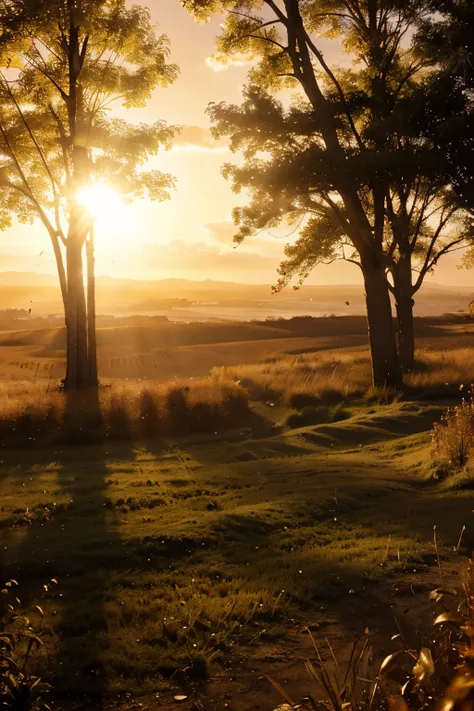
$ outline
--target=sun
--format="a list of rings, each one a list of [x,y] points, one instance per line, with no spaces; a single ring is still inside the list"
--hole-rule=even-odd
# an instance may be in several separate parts
[[[78,202],[85,207],[93,218],[103,221],[116,222],[120,212],[123,210],[124,206],[123,202],[118,194],[113,188],[102,183],[98,183],[78,191],[77,198]]]
[[[116,248],[120,243],[124,247],[128,246],[131,250],[130,237],[136,223],[136,211],[134,206],[123,201],[119,193],[112,187],[102,182],[98,182],[79,191],[76,196],[78,202],[84,207],[94,221],[95,229],[95,242],[97,250],[103,250],[107,253],[112,245]]]

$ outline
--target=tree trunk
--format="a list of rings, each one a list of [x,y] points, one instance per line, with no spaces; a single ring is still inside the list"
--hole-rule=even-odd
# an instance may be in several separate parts
[[[87,317],[83,273],[82,252],[83,242],[73,228],[69,233],[67,244],[67,252],[66,256],[67,264],[68,294],[67,300],[68,304],[66,319],[67,331],[67,365],[64,386],[69,389],[86,387],[89,383],[88,349],[87,342]]]
[[[398,347],[399,356],[403,372],[408,372],[413,370],[415,362],[414,354],[415,350],[413,309],[414,304],[413,295],[412,276],[410,259],[404,259],[401,256],[396,268],[393,272],[397,319]]]
[[[95,266],[94,243],[94,224],[90,228],[89,238],[86,243],[87,267],[87,316],[88,340],[89,386],[98,386],[97,352],[96,343],[96,314],[95,291]]]
[[[398,336],[398,350],[402,370],[404,373],[412,371],[415,365],[415,356],[414,327],[413,311],[414,301],[410,294],[402,297],[397,296],[396,301],[397,322]]]
[[[402,385],[401,370],[397,350],[390,298],[384,268],[373,255],[361,255],[361,265],[364,276],[370,347],[371,351],[373,383],[375,387],[387,387],[400,389]]]

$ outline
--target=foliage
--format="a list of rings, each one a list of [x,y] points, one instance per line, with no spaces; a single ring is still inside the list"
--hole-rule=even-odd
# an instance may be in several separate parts
[[[434,449],[433,453],[436,457],[447,460],[451,464],[458,468],[463,468],[468,461],[474,444],[474,401],[472,396],[467,400],[463,400],[460,405],[448,409],[441,421],[435,425],[433,436]]]
[[[41,696],[51,688],[30,670],[34,663],[34,657],[44,646],[46,638],[53,634],[51,629],[44,624],[44,611],[36,604],[30,611],[23,608],[17,594],[18,582],[12,579],[6,582],[1,592],[3,603],[0,608],[0,705],[11,711],[49,711],[49,707]],[[49,586],[57,583],[53,580],[44,586],[47,591]]]
[[[110,105],[119,102],[126,108],[144,106],[155,88],[169,84],[176,76],[178,68],[168,63],[168,42],[166,36],[157,36],[149,10],[137,5],[128,6],[125,0],[89,0],[65,2],[58,0],[10,0],[1,6],[0,23],[9,29],[0,36],[0,161],[0,227],[10,224],[12,213],[22,222],[37,220],[42,222],[52,242],[64,306],[67,331],[67,368],[64,386],[72,388],[98,385],[95,331],[94,216],[80,196],[105,182],[127,200],[145,196],[155,200],[166,199],[174,179],[158,171],[146,169],[146,161],[163,146],[169,147],[173,131],[163,122],[135,125],[109,115]],[[83,254],[86,245],[88,294],[85,298]]]
[[[324,646],[329,648],[328,660],[323,660],[323,645],[318,643],[308,629],[315,653],[315,660],[306,659],[305,663],[307,671],[318,692],[323,692],[326,698],[321,707],[335,711],[367,711],[372,708],[394,711],[416,711],[436,709],[454,709],[472,705],[474,694],[474,673],[473,660],[474,638],[474,605],[472,571],[471,567],[466,588],[460,592],[442,585],[431,591],[429,596],[434,606],[432,629],[421,630],[421,645],[418,649],[410,646],[400,630],[391,638],[399,647],[383,659],[377,674],[373,674],[375,652],[373,648],[370,630],[366,628],[364,635],[354,642],[347,666],[337,659],[328,640]],[[275,679],[267,678],[273,687],[280,693],[289,705],[280,708],[318,709],[319,705],[311,694],[304,691],[302,703],[296,704]]]
[[[260,61],[250,74],[251,81],[241,107],[219,104],[211,105],[209,110],[217,135],[230,135],[232,150],[242,150],[245,160],[243,167],[224,165],[224,175],[232,179],[235,192],[250,188],[252,198],[249,206],[235,209],[236,241],[286,220],[300,228],[297,244],[287,246],[287,257],[280,269],[279,289],[296,275],[301,283],[316,264],[344,257],[357,260],[358,242],[347,222],[350,213],[343,184],[358,192],[361,207],[387,243],[385,252],[396,263],[400,239],[407,240],[416,264],[422,262],[416,288],[444,252],[460,243],[451,219],[459,208],[448,191],[444,157],[426,137],[426,121],[440,121],[440,109],[426,100],[424,64],[413,59],[413,45],[401,47],[400,38],[430,16],[429,2],[413,2],[397,5],[373,4],[373,19],[364,5],[340,1],[329,3],[308,2],[300,18],[293,16],[290,2],[287,15],[265,2],[270,21],[258,16],[257,6],[241,11],[231,2],[186,2],[187,7],[197,14],[221,9],[230,12],[218,45],[222,61],[238,52]],[[310,34],[314,30],[339,37],[357,69],[343,70],[328,66]],[[464,117],[467,100],[454,84],[450,92],[450,103],[442,118]],[[326,112],[336,119],[333,141],[329,141],[323,110],[307,85],[321,80]],[[302,58],[306,51],[320,69],[312,76],[298,69],[291,49],[294,41]],[[293,103],[287,108],[272,95],[282,83],[294,90]],[[428,205],[432,216],[439,213],[440,225],[427,224]],[[380,17],[376,38],[370,31],[370,23]]]
[[[472,29],[474,18],[474,9],[470,0],[431,0],[430,6],[431,12],[428,17],[420,18],[416,41],[416,51],[421,60],[430,64],[435,68],[429,80],[425,97],[426,108],[424,129],[444,152],[452,186],[462,204],[472,215],[474,208],[474,174],[472,168],[474,163],[473,102],[474,74],[473,70],[474,47]],[[460,99],[465,107],[462,112],[457,111]],[[444,100],[449,95],[449,101]]]
[[[173,130],[160,120],[153,125],[133,124],[109,115],[110,104],[117,101],[126,107],[143,106],[155,88],[169,84],[178,75],[176,66],[168,63],[168,41],[166,35],[156,36],[149,10],[137,5],[128,7],[123,0],[86,0],[75,12],[77,42],[81,44],[80,97],[76,127],[70,123],[70,111],[68,50],[73,38],[64,34],[69,23],[68,10],[57,0],[19,2],[13,1],[4,5],[2,19],[14,27],[14,42],[9,35],[0,38],[4,65],[18,67],[17,77],[12,83],[3,72],[0,81],[2,104],[0,122],[2,165],[2,215],[5,223],[15,214],[23,221],[41,218],[49,232],[53,229],[64,240],[68,237],[61,220],[71,208],[74,168],[73,130],[79,131],[81,146],[87,151],[89,180],[94,183],[107,182],[128,200],[147,193],[153,199],[163,199],[173,179],[154,171],[143,171],[141,165],[163,145],[169,148]],[[55,221],[52,225],[44,211],[51,211]]]
[[[342,406],[342,403],[332,408],[324,405],[315,406],[313,405],[306,405],[295,412],[290,413],[286,418],[285,423],[288,426],[294,428],[332,422],[336,422],[347,419],[351,416],[351,412]]]

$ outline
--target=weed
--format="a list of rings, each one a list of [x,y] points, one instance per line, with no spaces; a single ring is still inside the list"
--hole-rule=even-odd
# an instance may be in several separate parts
[[[467,464],[474,441],[474,402],[472,398],[471,399],[462,401],[460,405],[448,409],[440,422],[435,424],[433,436],[434,447],[433,454],[435,457],[446,460],[456,468],[461,469]]]
[[[35,666],[35,654],[44,647],[46,636],[53,635],[51,629],[44,624],[44,614],[42,608],[36,605],[30,610],[23,610],[17,594],[18,584],[16,580],[8,580],[1,592],[5,602],[0,621],[0,705],[11,711],[40,711],[49,710],[42,695],[51,688],[29,669]],[[45,589],[50,587],[46,584]]]
[[[364,394],[364,401],[368,404],[389,404],[399,402],[402,398],[402,394],[400,391],[387,387],[378,387],[370,386]]]
[[[296,428],[301,427],[319,424],[330,421],[330,410],[328,407],[324,406],[315,407],[310,405],[307,405],[297,412],[290,413],[286,419],[286,425],[292,428]]]
[[[367,627],[364,635],[354,643],[347,666],[339,663],[328,640],[324,644],[316,641],[308,628],[315,654],[314,659],[306,659],[305,664],[309,676],[326,698],[322,707],[334,711],[368,711],[372,709],[387,709],[391,711],[429,711],[440,709],[472,708],[474,697],[474,627],[473,623],[474,603],[471,572],[471,579],[462,593],[465,598],[464,604],[456,605],[458,591],[441,587],[430,592],[430,599],[436,604],[432,628],[424,631],[420,648],[410,648],[401,631],[391,638],[399,647],[384,658],[375,674],[370,632]],[[278,691],[287,703],[289,709],[295,708],[312,710],[320,708],[313,696],[305,691],[300,696],[304,699],[298,706],[275,679],[267,677],[272,686]],[[454,600],[454,604],[447,604],[448,599]],[[322,659],[325,651],[326,660]]]

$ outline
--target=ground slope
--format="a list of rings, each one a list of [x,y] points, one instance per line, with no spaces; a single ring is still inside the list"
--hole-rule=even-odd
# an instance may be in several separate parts
[[[426,482],[432,426],[445,406],[404,404],[354,409],[352,418],[340,423],[289,431],[274,430],[260,417],[252,427],[241,432],[173,442],[123,444],[3,453],[0,474],[0,561],[3,574],[15,576],[25,597],[35,597],[47,611],[56,631],[51,650],[59,690],[86,692],[157,691],[166,697],[169,685],[188,689],[188,678],[211,676],[209,692],[230,708],[251,708],[257,692],[261,709],[274,708],[276,699],[254,677],[269,672],[299,688],[303,671],[297,660],[309,652],[303,630],[309,623],[343,652],[350,637],[369,626],[386,639],[394,632],[393,614],[410,610],[412,626],[429,613],[427,591],[436,584],[432,526],[437,525],[446,577],[455,576],[461,565],[451,556],[463,523],[467,528],[460,551],[470,551],[474,540],[471,528],[472,500],[468,491],[441,491],[439,485]],[[41,586],[54,576],[60,585],[45,595]]]

